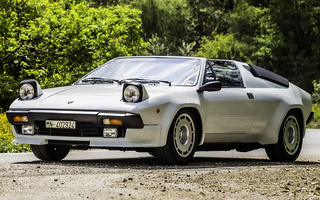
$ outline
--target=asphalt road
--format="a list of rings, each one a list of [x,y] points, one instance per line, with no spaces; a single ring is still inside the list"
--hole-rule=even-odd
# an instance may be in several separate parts
[[[70,152],[68,156],[63,161],[76,161],[105,160],[103,161],[112,160],[119,160],[117,159],[125,160],[127,159],[131,161],[137,159],[137,163],[140,158],[147,159],[152,157],[147,153],[140,153],[131,151],[125,152],[120,151],[98,150],[88,150],[86,151],[74,151]],[[320,129],[308,129],[305,137],[301,153],[297,161],[309,161],[316,162],[320,161]],[[245,153],[233,151],[221,151],[201,152],[197,152],[194,157],[200,159],[204,158],[208,159],[213,158],[224,158],[228,159],[232,158],[239,159],[244,158],[267,159],[264,149],[260,149]],[[15,163],[36,162],[40,161],[31,153],[2,153],[0,156],[0,163]]]

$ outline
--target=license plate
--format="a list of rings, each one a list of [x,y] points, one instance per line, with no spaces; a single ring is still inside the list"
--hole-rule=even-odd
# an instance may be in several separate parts
[[[74,121],[67,121],[51,120],[46,120],[46,128],[50,128],[65,129],[76,129],[76,122]]]

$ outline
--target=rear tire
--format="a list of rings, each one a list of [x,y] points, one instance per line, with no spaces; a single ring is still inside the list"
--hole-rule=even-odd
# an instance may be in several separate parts
[[[31,145],[31,148],[34,155],[38,158],[44,161],[59,161],[65,158],[68,154],[70,150],[70,147],[61,145]]]
[[[177,114],[172,123],[170,127],[167,139],[167,144],[163,147],[155,149],[155,154],[157,158],[168,164],[185,164],[189,162],[193,158],[198,142],[198,130],[196,121],[192,112],[188,110],[180,110]]]
[[[279,134],[279,136],[277,144],[272,145],[268,145],[265,149],[268,156],[272,161],[285,162],[290,162],[295,161],[298,157],[300,153],[302,147],[303,139],[303,130],[302,121],[300,117],[297,112],[293,111],[290,111],[285,118],[282,124]]]

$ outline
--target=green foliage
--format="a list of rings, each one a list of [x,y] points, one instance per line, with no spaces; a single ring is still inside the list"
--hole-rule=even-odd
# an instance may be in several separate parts
[[[315,128],[319,129],[320,127],[320,104],[314,104],[312,109],[314,113],[313,119],[307,127],[308,128]]]
[[[6,153],[11,152],[9,153],[21,152],[25,152],[30,151],[30,147],[29,145],[21,144],[16,144],[12,143],[12,141],[14,138],[13,134],[11,130],[11,126],[7,120],[6,115],[5,113],[0,113],[0,153]]]
[[[115,57],[120,56],[138,55],[140,51],[144,50],[147,45],[142,38],[140,11],[126,6],[123,7],[119,6],[92,8],[83,0],[64,0],[53,2],[46,0],[0,0],[2,3],[0,6],[1,31],[0,36],[0,61],[0,74],[3,74],[2,79],[6,79],[9,84],[0,86],[1,92],[1,107],[6,108],[11,101],[16,97],[16,92],[17,82],[24,79],[37,79],[40,84],[43,88],[67,85],[72,83],[92,69]]]
[[[312,94],[312,98],[314,103],[320,104],[320,81],[319,83],[315,80],[314,79],[313,84],[314,90]]]
[[[219,58],[239,60],[247,62],[254,62],[256,65],[261,60],[263,60],[271,54],[271,48],[275,43],[274,32],[272,28],[274,26],[270,22],[270,18],[271,18],[269,9],[251,6],[245,3],[240,3],[235,6],[234,10],[230,12],[229,29],[222,33],[213,32],[210,37],[203,37],[201,41],[201,45],[198,51],[197,55],[209,58]]]
[[[235,59],[240,57],[240,53],[243,57],[243,54],[241,50],[243,46],[242,42],[237,41],[232,34],[221,34],[215,36],[214,40],[210,40],[207,36],[202,38],[202,43],[197,54],[197,56],[205,57],[208,58],[212,59],[216,58],[223,59]]]
[[[89,2],[93,7],[97,7],[101,6],[105,7],[117,5],[126,5],[130,4],[132,0],[90,0],[90,2]]]
[[[150,44],[148,51],[149,54],[158,55],[190,55],[191,53],[190,47],[194,46],[193,42],[197,40],[197,36],[194,34],[195,24],[194,20],[192,16],[192,11],[188,4],[188,0],[137,0],[133,2],[133,6],[143,11],[141,16],[146,40],[149,40]]]
[[[320,1],[316,0],[294,1],[296,0],[281,1],[271,0],[269,6],[272,11],[271,14],[271,20],[276,23],[279,31],[278,34],[281,39],[278,46],[274,47],[272,51],[273,58],[271,60],[272,68],[276,69],[277,73],[284,75],[292,82],[312,93],[312,80],[319,79],[320,62],[319,58],[320,48],[320,34],[319,30],[320,24]]]
[[[230,27],[229,23],[231,18],[230,14],[234,7],[235,2],[232,0],[189,0],[189,7],[192,9],[193,19],[195,26],[196,35],[200,38],[206,36],[210,36],[213,32],[219,34],[223,33],[227,33],[227,32]]]
[[[292,82],[311,93],[313,88],[312,85],[312,80],[319,79],[320,63],[319,57],[320,49],[320,1],[316,0],[297,1],[293,0],[283,1],[278,1],[274,0],[268,1],[260,1],[246,0],[244,1],[233,1],[233,7],[224,7],[229,9],[222,10],[223,26],[214,26],[212,34],[202,37],[197,55],[212,58],[225,58],[251,62],[257,65],[260,65],[288,78]],[[207,3],[216,1],[204,1]],[[229,1],[220,1],[224,3]]]

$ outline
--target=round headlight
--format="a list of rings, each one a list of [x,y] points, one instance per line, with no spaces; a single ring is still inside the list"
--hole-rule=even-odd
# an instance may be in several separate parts
[[[22,85],[21,86],[19,92],[20,98],[23,100],[28,100],[33,98],[35,94],[35,90],[33,86],[31,85],[32,84],[26,83]]]
[[[127,86],[124,90],[124,92],[123,96],[125,101],[128,102],[137,102],[139,100],[140,96],[140,92],[137,86],[131,85]]]

